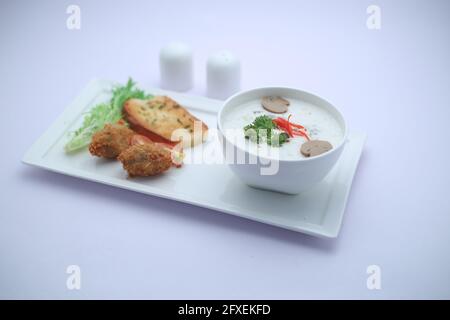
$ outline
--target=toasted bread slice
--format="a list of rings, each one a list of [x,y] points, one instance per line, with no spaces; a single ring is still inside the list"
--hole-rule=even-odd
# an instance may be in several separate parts
[[[182,141],[185,147],[194,146],[202,142],[206,139],[208,128],[206,124],[192,115],[183,107],[175,101],[168,97],[164,96],[157,96],[149,100],[131,99],[125,102],[124,107],[124,116],[129,121],[132,126],[139,126],[168,140],[174,142]]]

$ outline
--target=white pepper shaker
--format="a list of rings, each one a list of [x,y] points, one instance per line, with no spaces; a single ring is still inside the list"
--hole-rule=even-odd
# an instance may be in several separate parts
[[[162,88],[177,91],[186,91],[192,88],[193,84],[193,54],[189,46],[179,42],[172,42],[165,46],[161,49],[159,58],[160,62],[160,79]]]
[[[221,51],[209,56],[207,63],[207,95],[212,98],[221,99],[225,99],[240,90],[241,72],[240,61],[230,51]]]

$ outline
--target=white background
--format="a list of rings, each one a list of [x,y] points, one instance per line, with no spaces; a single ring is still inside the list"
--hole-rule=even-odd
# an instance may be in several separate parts
[[[382,28],[378,31],[368,30],[366,25],[368,1],[281,1],[116,1],[2,1],[0,5],[0,92],[2,113],[0,171],[0,298],[276,298],[450,298],[450,253],[449,138],[450,104],[449,21],[450,1],[376,1],[382,11]],[[205,95],[205,63],[208,55],[220,49],[230,49],[241,58],[243,70],[243,89],[266,85],[288,85],[317,93],[336,104],[345,114],[351,128],[367,132],[368,139],[351,192],[340,236],[335,240],[322,240],[207,210],[58,175],[22,165],[20,161],[25,152],[93,76],[125,82],[129,75],[147,87],[158,86],[158,49],[171,40],[183,40],[195,50],[196,87],[190,93]],[[66,28],[66,6],[76,3],[81,7],[81,30],[71,31]],[[66,267],[72,264],[81,266],[81,291],[66,289]],[[368,290],[366,268],[373,264],[379,265],[382,272],[382,290]]]

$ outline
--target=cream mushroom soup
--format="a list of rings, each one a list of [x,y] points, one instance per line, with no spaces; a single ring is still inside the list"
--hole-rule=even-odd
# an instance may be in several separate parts
[[[261,97],[261,99],[252,100],[229,109],[223,116],[222,125],[227,139],[241,148],[253,154],[283,160],[295,160],[317,155],[330,150],[330,143],[332,148],[338,147],[343,138],[344,134],[342,126],[332,114],[323,108],[301,100],[278,97]],[[284,111],[282,107],[273,112],[269,111],[267,105],[262,106],[262,102],[271,101],[284,101],[290,102],[283,114],[277,111]],[[302,145],[310,140],[309,145],[304,146],[303,150],[313,148],[311,153],[301,152]],[[264,134],[258,135],[258,128],[264,128]],[[271,121],[274,124],[271,129],[265,130],[271,126]],[[314,148],[320,152],[314,152]]]

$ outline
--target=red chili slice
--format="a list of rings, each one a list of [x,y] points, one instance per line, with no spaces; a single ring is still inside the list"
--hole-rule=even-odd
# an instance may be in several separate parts
[[[288,119],[287,120],[281,117],[279,117],[273,120],[273,121],[279,128],[280,129],[286,132],[290,137],[294,137],[295,135],[299,136],[303,136],[305,138],[309,141],[310,139],[306,132],[307,130],[304,126],[290,122],[290,117],[293,115],[289,115]]]

